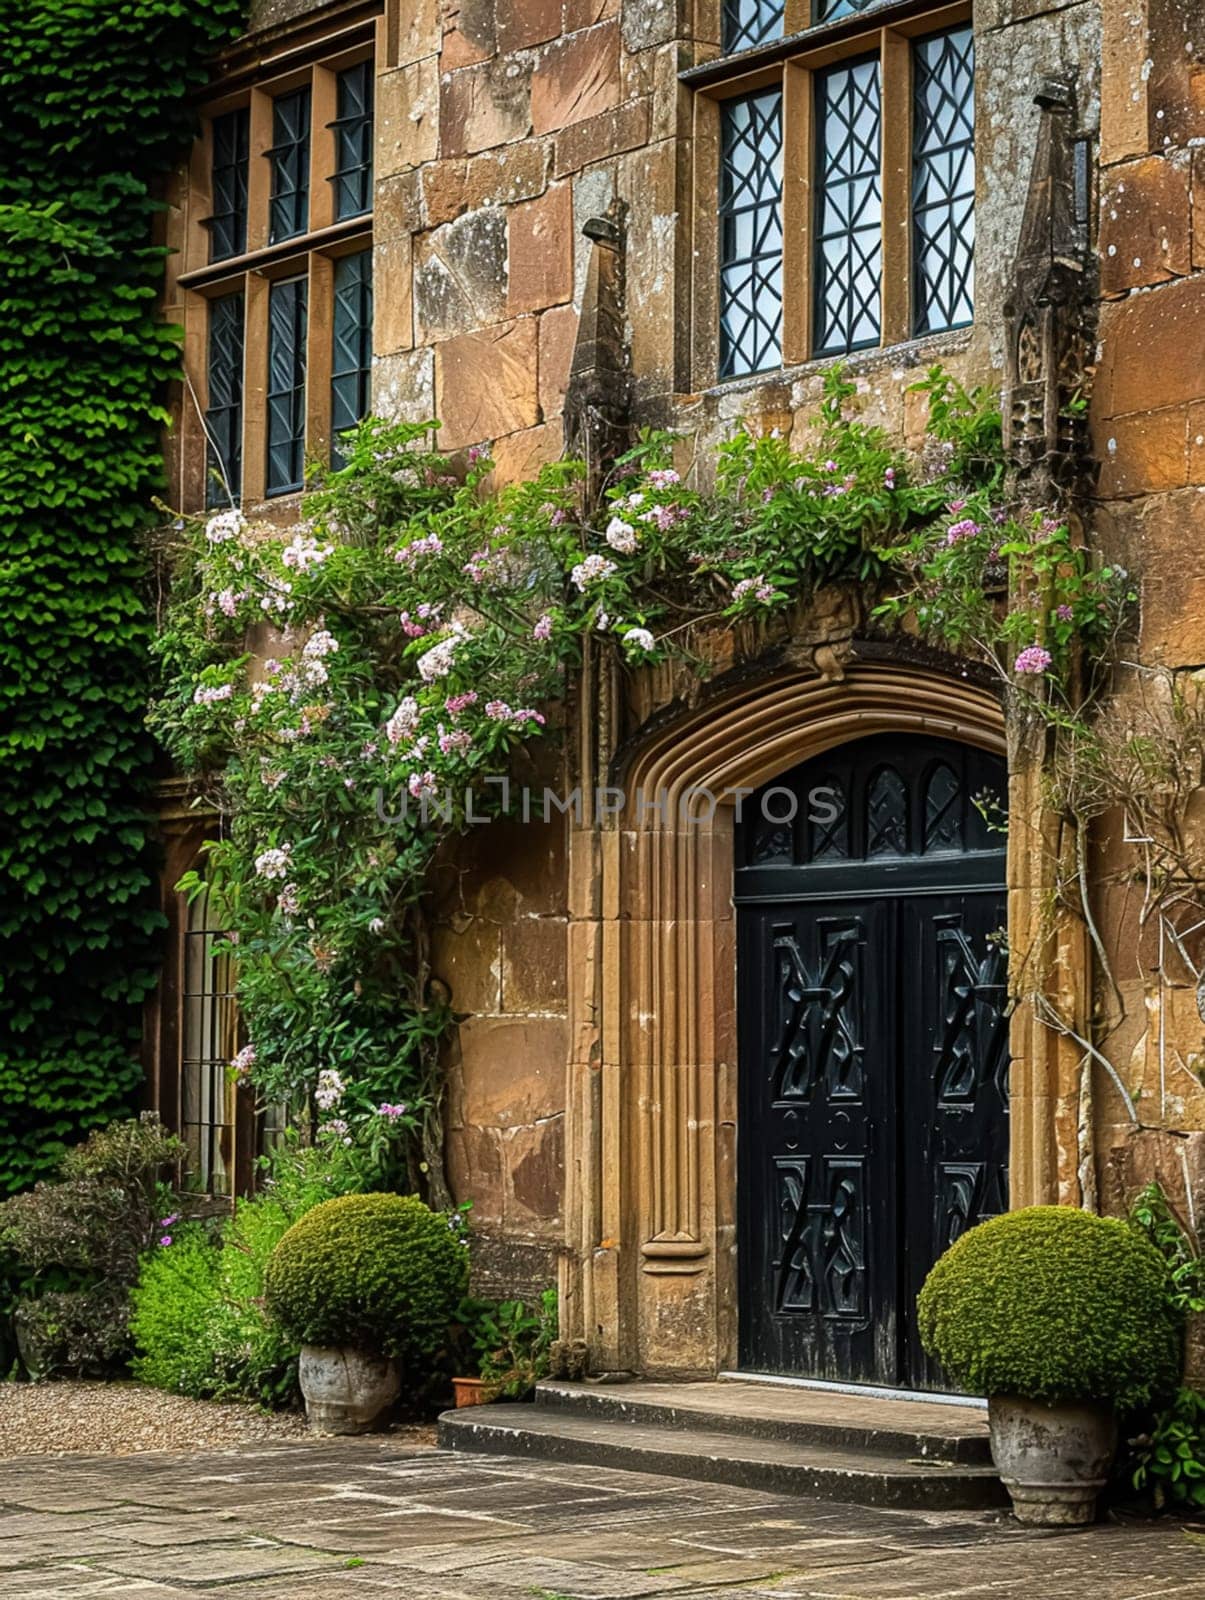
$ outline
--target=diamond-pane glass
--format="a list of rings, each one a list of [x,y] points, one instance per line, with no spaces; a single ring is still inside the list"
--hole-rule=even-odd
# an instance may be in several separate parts
[[[972,28],[967,25],[915,41],[913,48],[913,171],[912,175],[914,332],[923,333],[967,325],[973,318],[974,211],[975,175],[974,136],[974,49]]]
[[[372,346],[372,251],[366,250],[337,259],[334,268],[332,382],[332,464],[337,468],[343,466],[338,437],[362,419],[369,410]]]
[[[309,175],[310,89],[306,87],[279,97],[273,101],[273,145],[267,154],[271,163],[270,242],[274,243],[306,231],[308,224]]]
[[[207,361],[207,403],[205,417],[207,438],[206,505],[211,508],[228,505],[241,494],[241,451],[244,341],[244,295],[240,292],[210,300]]]
[[[269,299],[268,381],[267,388],[268,431],[267,494],[278,494],[302,488],[304,470],[305,412],[305,350],[307,319],[307,282],[304,276],[271,284]]]
[[[720,375],[724,378],[761,371],[781,363],[782,281],[782,168],[781,91],[772,89],[725,102],[722,108],[720,202]]]
[[[373,74],[371,61],[364,61],[340,73],[337,79],[337,116],[332,126],[335,132],[336,162],[332,180],[334,187],[335,217],[339,220],[361,214],[371,208],[373,135]]]
[[[781,36],[785,10],[785,0],[724,0],[722,37],[725,54],[740,51]]]
[[[873,0],[814,0],[813,14],[814,22],[818,23],[860,13],[873,3]]]
[[[243,108],[214,118],[212,124],[212,213],[208,224],[210,232],[210,259],[216,261],[242,254],[246,247],[249,134],[249,111]]]
[[[881,111],[878,57],[833,67],[816,75],[818,168],[815,324],[814,354],[824,355],[877,345],[880,326],[882,223],[880,165]]]

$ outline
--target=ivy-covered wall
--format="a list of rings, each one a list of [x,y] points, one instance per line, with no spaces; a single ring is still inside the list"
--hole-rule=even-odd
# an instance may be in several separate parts
[[[164,254],[151,246],[155,182],[192,133],[189,90],[204,79],[206,57],[237,28],[242,0],[0,0],[0,553],[0,1191],[18,1189],[46,1170],[61,1144],[116,1112],[136,1090],[139,1005],[154,981],[156,910],[146,826],[153,749],[144,728],[149,621],[141,545],[161,476],[161,396],[179,360],[176,335],[155,316]]]

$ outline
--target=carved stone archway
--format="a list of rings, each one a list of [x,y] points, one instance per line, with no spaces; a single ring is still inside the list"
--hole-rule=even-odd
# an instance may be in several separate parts
[[[561,1285],[563,1337],[586,1342],[590,1370],[707,1376],[736,1364],[735,1222],[735,928],[731,901],[736,794],[851,738],[889,731],[927,732],[1005,753],[1001,705],[988,691],[969,681],[901,665],[855,664],[840,681],[787,673],[727,692],[655,732],[639,745],[615,780],[626,794],[623,813],[574,831],[571,846],[571,1038],[567,1109],[567,1240]]]

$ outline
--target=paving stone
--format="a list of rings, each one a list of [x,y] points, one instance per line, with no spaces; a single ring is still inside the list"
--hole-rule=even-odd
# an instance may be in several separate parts
[[[584,1465],[442,1455],[371,1440],[251,1449],[187,1458],[164,1456],[0,1466],[0,1600],[91,1600],[91,1596],[170,1600],[209,1591],[230,1600],[370,1600],[385,1593],[408,1600],[504,1600],[527,1595],[585,1600],[883,1600],[1086,1600],[1153,1600],[1202,1594],[1205,1546],[1169,1524],[1104,1525],[1076,1534],[1037,1534],[998,1514],[856,1508]]]
[[[167,1583],[175,1582],[204,1587],[263,1577],[274,1577],[321,1567],[338,1566],[338,1558],[317,1550],[249,1538],[244,1540],[148,1552],[141,1548],[116,1557],[99,1557],[95,1564],[98,1569],[131,1577]]]
[[[670,1577],[627,1573],[591,1564],[555,1560],[548,1558],[518,1556],[510,1560],[491,1563],[475,1568],[472,1573],[473,1583],[516,1588],[531,1594],[550,1594],[571,1596],[575,1600],[636,1600],[640,1597],[684,1592],[691,1584]]]
[[[323,1521],[298,1525],[286,1531],[278,1527],[272,1530],[276,1539],[325,1551],[355,1554],[407,1551],[417,1544],[475,1543],[481,1540],[523,1534],[528,1530],[521,1524],[494,1518],[460,1516],[438,1512],[400,1510],[383,1516]]]

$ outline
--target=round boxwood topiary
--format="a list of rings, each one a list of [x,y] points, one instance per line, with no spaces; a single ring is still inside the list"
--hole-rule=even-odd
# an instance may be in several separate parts
[[[1181,1359],[1182,1321],[1167,1301],[1165,1264],[1156,1250],[1127,1224],[1066,1207],[1042,1206],[1007,1213],[976,1226],[958,1239],[932,1268],[918,1299],[919,1331],[925,1347],[954,1381],[971,1393],[1049,1401],[1098,1401],[1126,1408],[1175,1390]]]
[[[458,1304],[467,1288],[467,1250],[445,1217],[432,1211],[416,1197],[378,1193],[348,1195],[324,1202],[305,1214],[283,1234],[269,1261],[265,1276],[265,1301],[270,1312],[290,1335],[304,1344],[325,1347],[351,1346],[370,1353],[400,1359],[415,1376],[436,1359]]]

